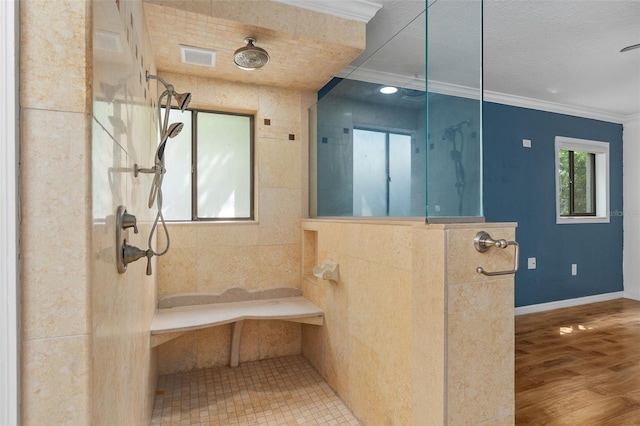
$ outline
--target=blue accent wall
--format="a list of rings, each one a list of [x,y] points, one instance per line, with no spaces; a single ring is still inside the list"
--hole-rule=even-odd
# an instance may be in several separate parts
[[[484,213],[487,221],[493,222],[518,221],[517,239],[520,244],[520,269],[515,278],[515,306],[524,306],[619,291],[623,290],[622,256],[623,252],[622,125],[595,120],[493,103],[485,102],[483,112],[483,143]],[[611,219],[609,224],[575,224],[557,225],[555,215],[555,136],[560,136],[610,142],[610,201]],[[537,257],[537,270],[527,270],[528,257]],[[531,139],[533,148],[522,147],[522,139]],[[578,266],[578,275],[571,276],[571,266],[575,262]]]

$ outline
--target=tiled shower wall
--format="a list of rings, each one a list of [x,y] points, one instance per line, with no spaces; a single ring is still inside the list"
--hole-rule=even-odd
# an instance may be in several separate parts
[[[90,144],[91,78],[91,3],[71,0],[50,2],[23,0],[20,4],[20,111],[21,116],[20,169],[21,213],[22,310],[21,417],[22,425],[61,424],[91,424],[91,350],[90,272],[91,158]]]
[[[93,100],[92,129],[92,272],[91,276],[92,348],[93,424],[149,424],[157,376],[157,367],[150,348],[149,327],[155,309],[157,268],[154,263],[152,276],[145,275],[146,257],[128,265],[126,273],[119,275],[115,262],[115,229],[114,216],[118,205],[124,205],[137,218],[139,233],[128,230],[125,234],[129,244],[146,249],[151,224],[156,208],[149,209],[147,203],[152,175],[133,176],[134,163],[149,168],[153,163],[158,135],[156,106],[157,81],[146,82],[146,71],[156,72],[141,1],[106,0],[93,2]]]
[[[184,292],[205,292],[220,293],[231,287],[241,287],[247,290],[258,290],[281,286],[300,287],[300,218],[307,214],[307,174],[308,109],[315,101],[315,94],[293,90],[215,80],[205,78],[163,73],[162,77],[171,82],[182,91],[190,91],[192,95],[191,107],[211,110],[244,112],[255,115],[255,164],[254,168],[256,188],[255,221],[230,223],[170,223],[171,250],[159,260],[158,296]],[[187,333],[158,347],[159,370],[161,374],[229,364],[230,324]],[[281,321],[257,321],[247,320],[243,328],[240,350],[240,362],[298,354],[301,350],[300,324]],[[171,172],[167,159],[167,174]]]
[[[496,238],[514,239],[514,224],[426,225],[419,222],[386,222],[303,220],[304,274],[303,294],[325,310],[325,324],[322,328],[303,326],[303,353],[362,421],[366,424],[446,424],[450,425],[513,424],[513,277],[486,277],[475,272],[479,265],[491,271],[510,269],[513,265],[513,249],[499,251],[495,249],[485,254],[475,252],[473,238],[479,230],[486,229]],[[310,275],[312,266],[331,259],[339,264],[340,276],[338,282],[319,280]]]
[[[108,0],[98,2],[67,0],[51,2],[25,0],[20,2],[21,48],[20,62],[22,133],[21,139],[22,271],[22,424],[144,424],[149,422],[156,370],[150,355],[148,329],[155,303],[155,280],[144,275],[144,263],[131,265],[126,275],[117,275],[115,263],[114,214],[117,206],[124,203],[139,219],[140,235],[130,235],[131,244],[146,245],[151,213],[144,203],[150,183],[148,177],[134,179],[132,171],[134,162],[149,163],[152,158],[155,133],[151,103],[153,88],[147,88],[143,70],[154,68],[140,2]]]

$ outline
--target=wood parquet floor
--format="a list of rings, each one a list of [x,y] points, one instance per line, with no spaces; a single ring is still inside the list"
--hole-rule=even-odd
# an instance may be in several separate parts
[[[538,313],[517,316],[515,320],[515,381],[516,425],[620,426],[640,425],[640,302],[628,299],[617,299],[608,301]]]

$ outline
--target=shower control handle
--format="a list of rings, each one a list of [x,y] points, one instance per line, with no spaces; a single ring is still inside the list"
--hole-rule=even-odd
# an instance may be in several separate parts
[[[135,261],[143,257],[147,257],[146,275],[152,275],[151,263],[151,259],[155,254],[152,249],[143,250],[135,246],[128,245],[126,240],[123,241],[122,253],[123,263],[126,265]]]
[[[151,276],[152,274],[151,259],[154,254],[155,254],[152,250],[148,249],[145,254],[147,258],[147,262],[146,273],[147,276]]]
[[[122,229],[127,229],[133,227],[134,233],[138,235],[137,221],[136,217],[133,215],[126,212],[126,209],[125,211],[122,218]]]
[[[116,241],[116,265],[119,273],[125,273],[127,269],[127,265],[143,257],[147,257],[147,262],[146,275],[152,275],[151,264],[151,257],[157,254],[151,248],[144,250],[128,244],[127,241],[125,231],[130,228],[134,228],[134,233],[138,234],[137,221],[135,216],[127,213],[126,207],[121,205],[117,208],[115,221]]]

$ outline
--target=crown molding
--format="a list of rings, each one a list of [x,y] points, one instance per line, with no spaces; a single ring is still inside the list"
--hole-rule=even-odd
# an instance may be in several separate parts
[[[422,78],[390,73],[367,69],[361,67],[347,66],[335,77],[367,82],[369,83],[390,85],[417,90],[425,91],[425,80]]]
[[[629,115],[624,117],[623,120],[623,124],[637,121],[640,121],[640,113],[636,113],[638,114]]]
[[[479,88],[475,88],[443,82],[428,80],[428,88],[429,92],[471,99],[480,100],[481,96],[481,92]]]
[[[513,106],[562,114],[622,124],[621,123],[640,119],[640,114],[625,116],[604,111],[557,103],[485,90],[481,93],[483,101],[493,102]],[[378,84],[383,84],[425,91],[425,80],[421,78],[377,71],[359,67],[347,66],[336,76],[338,77]],[[479,100],[480,89],[438,81],[428,80],[428,92]]]
[[[271,1],[334,16],[349,20],[367,23],[376,14],[378,10],[382,8],[382,5],[365,0],[275,0]]]
[[[483,93],[483,100],[507,105],[544,111],[581,117],[615,123],[621,123],[625,120],[624,116],[603,111],[557,103],[529,98],[485,90]]]

